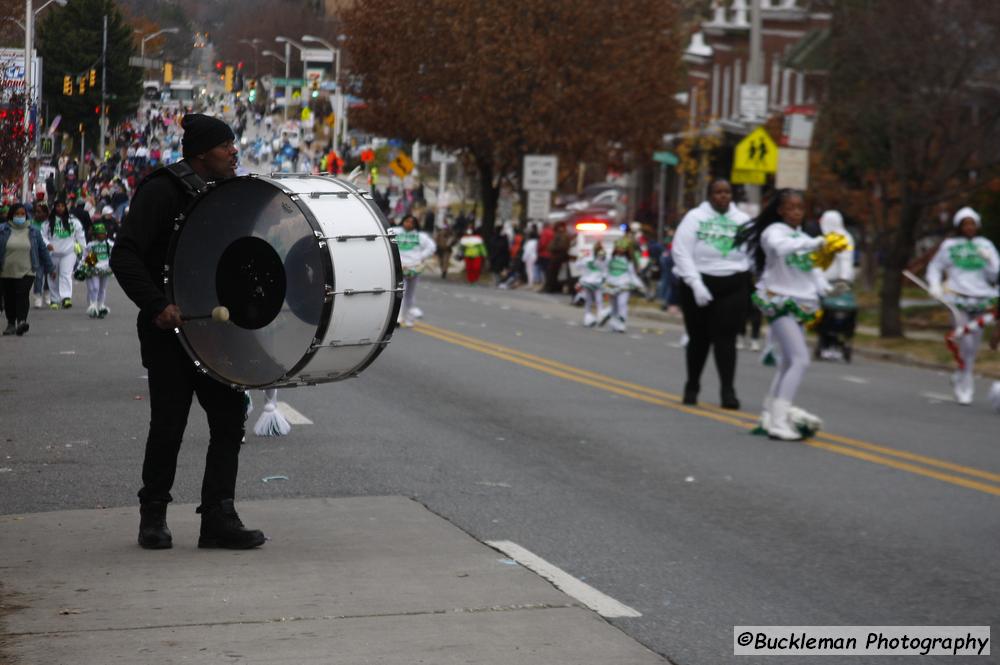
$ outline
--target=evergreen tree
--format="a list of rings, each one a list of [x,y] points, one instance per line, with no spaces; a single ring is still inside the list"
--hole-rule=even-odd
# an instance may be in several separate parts
[[[50,115],[61,114],[64,131],[75,133],[80,123],[84,124],[88,142],[93,145],[99,133],[99,113],[101,98],[103,19],[107,15],[108,25],[106,75],[106,99],[109,129],[136,112],[141,95],[142,69],[129,65],[129,58],[136,54],[132,30],[114,0],[71,0],[66,7],[46,14],[37,25],[35,45],[43,60],[43,95],[50,105]],[[73,95],[65,95],[63,88],[66,74],[72,78]],[[84,92],[80,92],[80,77],[85,77]],[[94,85],[90,83],[90,70],[95,70]]]

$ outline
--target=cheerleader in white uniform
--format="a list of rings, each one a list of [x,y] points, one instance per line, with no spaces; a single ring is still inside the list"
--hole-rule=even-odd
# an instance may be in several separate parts
[[[435,254],[436,245],[429,235],[417,229],[417,218],[412,215],[407,215],[403,220],[400,226],[393,227],[389,232],[394,236],[400,255],[401,263],[404,275],[404,292],[402,306],[398,323],[406,327],[412,327],[416,316],[415,293],[419,278],[425,261]]]
[[[588,327],[593,327],[601,322],[602,316],[601,308],[603,296],[603,287],[606,277],[607,265],[603,246],[597,242],[592,256],[582,258],[577,261],[576,266],[579,276],[578,282],[584,302],[583,326]]]
[[[629,256],[629,245],[616,244],[612,256],[607,265],[607,275],[605,284],[611,300],[611,327],[614,332],[622,333],[626,332],[629,298],[633,289],[640,288],[644,286],[637,274],[634,265]]]
[[[780,356],[777,372],[764,403],[761,426],[772,439],[797,440],[804,438],[797,425],[813,430],[819,428],[820,420],[792,404],[810,361],[803,325],[814,321],[819,314],[819,286],[817,266],[828,265],[835,254],[846,249],[848,242],[844,235],[836,234],[813,238],[799,231],[805,212],[803,195],[795,190],[783,189],[778,192],[755,220],[738,235],[737,244],[746,243],[746,251],[752,256],[761,277],[751,299],[769,321],[771,338]]]
[[[997,307],[997,279],[1000,268],[1000,258],[996,248],[990,240],[978,235],[981,219],[978,213],[970,207],[964,207],[955,214],[953,221],[959,236],[946,239],[941,245],[928,266],[926,274],[931,294],[939,300],[946,299],[952,303],[957,311],[956,327],[963,326],[979,316]],[[962,335],[957,341],[963,362],[964,368],[955,372],[952,378],[956,400],[960,404],[967,405],[972,402],[974,394],[974,366],[982,335],[982,328]],[[946,275],[949,294],[945,294],[942,282]]]
[[[88,297],[88,317],[104,319],[110,311],[106,304],[107,285],[112,273],[109,263],[111,253],[114,243],[108,239],[108,233],[105,224],[97,221],[91,228],[95,239],[88,243],[83,253],[84,258],[81,267],[86,281]]]

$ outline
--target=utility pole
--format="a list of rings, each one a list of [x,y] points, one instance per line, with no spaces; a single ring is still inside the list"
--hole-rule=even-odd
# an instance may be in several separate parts
[[[104,14],[103,23],[103,34],[102,55],[101,59],[102,67],[101,92],[100,134],[99,151],[98,159],[103,161],[105,157],[105,149],[107,125],[106,102],[106,67],[107,55],[107,25],[108,17]]]

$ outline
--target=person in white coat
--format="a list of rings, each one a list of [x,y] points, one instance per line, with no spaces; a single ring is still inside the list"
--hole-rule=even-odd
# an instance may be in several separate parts
[[[956,327],[962,326],[997,306],[997,278],[1000,271],[1000,257],[992,241],[978,235],[981,224],[980,215],[970,207],[964,207],[957,212],[952,221],[959,235],[947,239],[941,244],[928,266],[926,276],[931,293],[936,299],[949,301],[954,307]],[[955,372],[952,379],[956,400],[959,404],[970,405],[974,396],[974,366],[982,336],[982,328],[963,334],[957,341],[965,368]]]
[[[49,220],[42,227],[42,235],[56,268],[56,277],[49,277],[49,288],[51,295],[51,308],[55,309],[72,307],[73,283],[73,273],[77,258],[87,243],[82,225],[76,217],[69,214],[65,202],[60,200],[56,202]]]
[[[853,251],[854,247],[851,237],[845,226],[842,214],[835,210],[827,210],[821,215],[819,223],[823,237],[830,233],[837,233],[847,238],[849,245],[847,250],[837,253],[829,267],[822,271],[825,280],[831,284],[842,282],[849,284],[853,283],[855,275]]]
[[[700,386],[700,378],[710,350],[714,348],[714,356],[721,386],[721,406],[728,409],[740,409],[734,385],[736,366],[736,339],[745,321],[751,284],[750,259],[735,240],[738,231],[750,218],[732,203],[732,190],[728,180],[717,178],[709,184],[707,200],[687,213],[680,223],[674,236],[672,247],[675,275],[680,279],[680,301],[687,336],[686,357],[687,379],[684,387],[683,404],[696,405]]]
[[[390,229],[399,250],[404,279],[404,292],[402,305],[398,323],[405,327],[413,327],[416,315],[415,294],[420,275],[423,270],[425,261],[435,254],[436,245],[429,235],[422,231],[418,230],[416,217],[408,214],[402,221],[401,225]]]

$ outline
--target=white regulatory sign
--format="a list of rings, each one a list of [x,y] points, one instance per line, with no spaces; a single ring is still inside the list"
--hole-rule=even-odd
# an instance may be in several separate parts
[[[524,165],[522,183],[522,189],[530,191],[534,190],[553,191],[557,188],[558,157],[554,155],[525,155],[524,160]]]
[[[550,205],[551,195],[549,191],[545,190],[529,190],[527,193],[527,218],[533,220],[546,220],[549,215],[551,207]]]
[[[752,84],[742,84],[740,87],[740,95],[739,108],[741,117],[751,119],[763,119],[767,117],[767,109],[768,87],[764,85]]]

